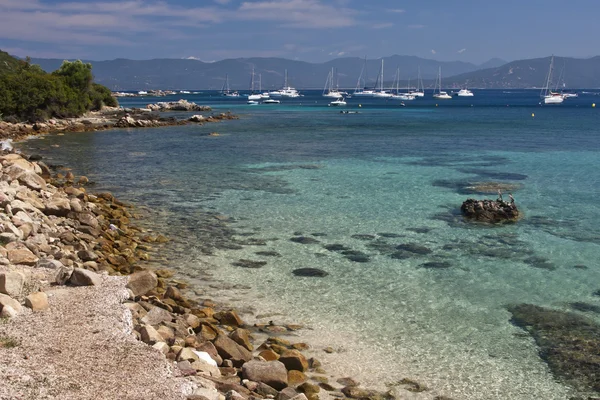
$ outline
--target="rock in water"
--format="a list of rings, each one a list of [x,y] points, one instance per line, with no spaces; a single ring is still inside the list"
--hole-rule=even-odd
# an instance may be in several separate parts
[[[293,271],[293,274],[297,276],[310,277],[324,277],[328,275],[329,274],[325,271],[315,268],[301,268]]]
[[[461,212],[466,218],[481,222],[493,223],[512,222],[519,219],[519,212],[514,202],[507,202],[499,200],[492,200],[486,199],[484,200],[468,199],[461,205]]]

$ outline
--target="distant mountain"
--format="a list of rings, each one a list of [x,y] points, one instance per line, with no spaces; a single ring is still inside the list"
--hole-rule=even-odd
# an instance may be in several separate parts
[[[333,68],[337,71],[338,87],[354,89],[365,64],[364,59],[353,57],[335,59],[324,63],[311,63],[280,58],[248,58],[230,59],[209,63],[191,59],[166,59],[140,60],[117,59],[108,61],[83,61],[92,63],[95,80],[113,90],[184,89],[221,89],[227,75],[231,89],[245,90],[249,88],[251,71],[254,66],[257,81],[261,77],[262,89],[267,90],[281,87],[284,82],[284,70],[288,70],[288,81],[290,85],[299,88],[323,88],[328,74]],[[444,87],[451,88],[466,86],[473,88],[516,88],[539,87],[544,84],[550,61],[550,57],[509,62],[496,58],[479,65],[462,62],[443,62],[411,56],[394,55],[384,58],[385,86],[390,88],[398,67],[401,79],[400,87],[406,87],[408,78],[412,86],[416,86],[417,70],[419,69],[427,87],[433,87],[440,66],[441,67]],[[589,88],[600,87],[600,56],[584,59],[555,57],[555,78],[569,88]],[[381,68],[381,59],[373,59],[366,62],[367,86],[373,86]],[[32,63],[39,64],[46,72],[59,68],[63,60],[55,59],[32,59]]]
[[[501,66],[507,63],[508,62],[499,58],[493,58],[483,63],[478,66],[478,69],[496,68]]]
[[[340,58],[324,63],[317,64],[279,58],[238,58],[209,63],[191,59],[156,59],[139,61],[135,60],[119,59],[107,61],[82,61],[92,63],[95,81],[115,90],[168,89],[221,89],[227,73],[230,89],[249,89],[251,70],[254,65],[257,81],[260,74],[263,90],[281,87],[284,80],[284,70],[288,70],[289,84],[298,88],[322,88],[325,84],[326,78],[331,68],[337,69],[338,85],[344,88],[354,88],[365,63],[362,58]],[[400,67],[400,76],[405,80],[409,78],[416,82],[418,67],[424,79],[436,77],[439,65],[443,68],[445,74],[452,75],[475,71],[479,68],[474,64],[462,62],[442,62],[411,56],[394,55],[384,58],[384,75],[387,85],[391,84],[397,68]],[[368,85],[374,85],[381,66],[381,59],[368,60],[365,73],[368,77]],[[39,65],[46,71],[52,71],[59,68],[63,60],[57,59],[33,59],[32,62]]]
[[[443,86],[448,87],[458,87],[466,85],[471,88],[538,88],[544,86],[549,69],[551,57],[513,61],[496,68],[490,68],[443,78]],[[555,57],[553,80],[552,86],[562,88],[600,88],[600,56],[584,59]]]

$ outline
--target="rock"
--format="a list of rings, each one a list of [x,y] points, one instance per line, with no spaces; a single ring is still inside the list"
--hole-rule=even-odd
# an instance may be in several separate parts
[[[44,258],[40,258],[36,264],[36,267],[39,268],[55,269],[57,270],[64,266],[60,261],[54,259]]]
[[[272,387],[277,390],[281,390],[288,386],[288,377],[285,365],[279,361],[261,361],[253,360],[245,363],[242,367],[242,377],[249,380],[264,383]]]
[[[1,309],[7,306],[11,307],[12,309],[18,313],[22,312],[22,307],[20,303],[16,300],[7,295],[3,294],[0,293],[0,309]]]
[[[70,202],[67,198],[54,198],[49,200],[45,204],[45,209],[43,210],[46,215],[65,216],[71,211]]]
[[[157,276],[153,273],[149,271],[139,271],[129,276],[129,278],[126,288],[131,289],[135,296],[143,295],[152,290],[155,289],[158,283]]]
[[[94,261],[98,260],[98,256],[95,252],[88,250],[81,250],[77,252],[77,256],[83,261],[85,262],[90,261]]]
[[[444,269],[451,268],[452,266],[451,262],[445,261],[434,261],[430,262],[427,262],[420,265],[421,268],[432,269]]]
[[[210,357],[210,358],[214,360],[217,366],[219,366],[223,364],[223,360],[221,356],[219,355],[217,350],[212,342],[205,342],[196,346],[196,350],[199,352],[203,352],[207,353]]]
[[[227,392],[225,396],[225,400],[246,400],[249,398],[242,395],[234,390],[231,390]]]
[[[513,222],[518,220],[520,216],[517,208],[513,201],[510,203],[499,200],[492,200],[486,199],[484,200],[468,199],[461,205],[461,213],[468,219],[481,222],[492,223]]]
[[[59,285],[65,285],[70,278],[72,273],[72,268],[61,266],[61,267],[57,269],[57,271],[55,275],[54,282]]]
[[[324,277],[328,275],[329,275],[329,273],[320,269],[314,268],[298,268],[300,269],[295,269],[292,273],[297,276],[308,277]]]
[[[303,383],[307,380],[307,376],[302,372],[297,370],[291,370],[287,372],[288,378],[288,384],[291,386],[296,386]]]
[[[0,312],[0,318],[13,318],[17,315],[18,315],[17,311],[12,307],[8,305],[4,305],[6,306],[2,306]]]
[[[13,242],[6,245],[7,253],[7,257],[12,264],[19,264],[28,265],[32,266],[36,264],[39,259],[35,254],[24,245],[26,244]]]
[[[153,345],[159,342],[163,342],[163,338],[160,334],[155,328],[150,325],[143,325],[139,330],[142,342]]]
[[[3,293],[11,297],[17,297],[21,295],[25,281],[25,276],[23,273],[16,271],[10,271],[12,272],[0,273],[0,293]]]
[[[220,377],[222,376],[221,372],[214,362],[214,360],[210,359],[214,364],[209,363],[203,358],[199,357],[198,361],[193,361],[191,365],[198,372],[203,374],[207,374],[214,377]],[[198,352],[194,351],[194,352],[198,357]]]
[[[168,311],[162,308],[156,306],[152,306],[148,312],[141,320],[142,323],[150,325],[157,325],[163,322],[171,322],[173,319],[173,315]]]
[[[279,355],[275,352],[273,350],[267,349],[269,350],[264,350],[259,353],[260,354],[258,355],[267,361],[279,360]]]
[[[229,359],[233,362],[234,366],[241,366],[245,362],[252,360],[252,353],[242,346],[238,344],[227,336],[223,334],[219,334],[213,343],[219,354],[223,359]]]
[[[600,325],[593,320],[575,313],[559,311],[528,304],[520,304],[507,307],[512,316],[511,322],[520,327],[533,336],[540,349],[540,355],[548,365],[552,373],[559,379],[583,392],[600,392],[600,362],[598,358],[600,351]]]
[[[71,274],[68,283],[74,286],[98,286],[102,285],[102,280],[101,276],[94,272],[87,270],[79,268],[75,268]]]
[[[346,386],[341,390],[344,395],[350,398],[357,399],[384,399],[387,398],[377,391],[364,389],[357,386]]]
[[[33,172],[26,172],[18,178],[19,182],[24,185],[33,190],[39,191],[46,189],[46,181],[39,175]]]
[[[164,297],[179,301],[183,300],[183,296],[180,291],[176,287],[172,286],[168,286],[165,292]]]
[[[200,115],[192,115],[188,120],[192,122],[203,122],[205,120],[204,116]]]
[[[198,361],[199,359],[198,355],[194,352],[192,348],[188,347],[185,347],[181,349],[181,350],[177,355],[177,361],[187,361],[191,362]]]
[[[276,400],[288,400],[298,396],[299,393],[293,388],[291,387],[287,387],[280,391],[280,393],[276,396]],[[306,395],[302,394],[303,398],[306,399]]]
[[[220,312],[214,315],[214,318],[218,320],[221,324],[226,325],[237,327],[245,325],[235,310],[230,310],[228,311]]]
[[[265,398],[274,398],[278,395],[278,391],[274,388],[262,382],[259,382],[255,391],[257,393]]]
[[[320,243],[320,241],[316,239],[310,237],[300,236],[296,236],[298,237],[294,237],[290,238],[290,242],[291,241],[302,244],[315,244]]]
[[[414,243],[407,243],[396,246],[396,249],[402,251],[415,254],[422,255],[426,255],[432,253],[432,250],[424,246]]]
[[[249,331],[246,330],[241,328],[239,328],[235,330],[228,336],[233,340],[247,349],[247,350],[251,351],[253,350],[253,346],[251,342],[250,337]]]
[[[26,306],[34,311],[41,311],[45,310],[49,308],[48,298],[45,292],[38,292],[30,294],[26,297],[25,302]]]
[[[157,343],[156,341],[152,347],[160,352],[165,355],[169,352],[170,348],[168,344],[164,342],[158,341]]]
[[[99,223],[96,217],[92,213],[88,212],[82,212],[76,214],[77,216],[77,220],[82,224],[90,227],[94,229],[98,229]]]
[[[305,356],[297,350],[285,350],[280,356],[279,361],[285,365],[288,370],[297,370],[303,372],[307,371],[308,367],[309,367],[308,362]]]
[[[211,111],[211,108],[208,106],[204,106],[188,101],[184,99],[180,99],[179,101],[173,102],[161,102],[154,104],[148,104],[146,107],[152,111]]]
[[[305,394],[309,400],[314,399],[314,400],[318,400],[318,394],[320,391],[320,387],[317,385],[308,382],[304,382],[295,389],[298,390],[298,391]]]
[[[265,261],[260,261],[244,259],[240,259],[237,261],[232,263],[232,265],[237,266],[244,268],[246,268],[257,269],[262,267],[268,263]]]

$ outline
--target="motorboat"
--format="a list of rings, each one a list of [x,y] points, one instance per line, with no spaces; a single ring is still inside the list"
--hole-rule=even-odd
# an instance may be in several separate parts
[[[287,68],[285,71],[284,85],[281,89],[269,92],[270,97],[282,97],[295,98],[300,96],[299,92],[294,88],[288,85],[288,79]]]
[[[330,106],[346,106],[347,104],[343,97],[341,97],[335,100],[330,102],[329,105]]]
[[[249,105],[258,105],[259,103],[257,101],[253,100],[248,100],[247,103]]]
[[[269,98],[262,101],[262,104],[280,104],[280,100],[274,99]]]
[[[475,95],[471,91],[465,88],[460,90],[456,94],[457,96],[462,97],[472,97]]]

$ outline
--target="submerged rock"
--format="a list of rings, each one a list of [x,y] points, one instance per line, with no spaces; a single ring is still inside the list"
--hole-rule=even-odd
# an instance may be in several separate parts
[[[237,261],[232,263],[232,265],[241,267],[246,268],[251,268],[255,269],[260,268],[268,263],[265,261],[257,261],[245,259],[240,259]]]
[[[505,202],[501,200],[492,200],[486,199],[484,200],[468,199],[461,205],[461,211],[464,216],[469,219],[481,222],[493,223],[510,222],[518,220],[519,216],[519,212],[514,202]]]
[[[329,273],[320,269],[314,268],[301,268],[293,271],[292,273],[297,276],[310,277],[324,277],[328,275],[329,275]]]
[[[512,322],[531,334],[540,348],[540,355],[548,364],[553,374],[579,390],[600,392],[600,325],[585,317],[573,313],[549,309],[529,304],[520,304],[507,307],[512,314]]]
[[[295,236],[297,237],[292,237],[290,240],[297,243],[304,244],[313,244],[320,243],[319,240],[310,237],[302,236]]]

